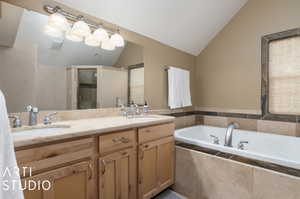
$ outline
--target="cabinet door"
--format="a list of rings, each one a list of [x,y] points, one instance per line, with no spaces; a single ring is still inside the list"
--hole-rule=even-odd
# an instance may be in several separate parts
[[[100,174],[99,179],[100,193],[100,199],[136,199],[136,188],[137,170],[136,151],[131,149],[123,150],[119,152],[113,153],[102,158],[100,158]]]
[[[174,183],[174,141],[173,137],[168,137],[163,139],[143,144],[139,146],[139,199],[147,199],[151,198],[164,189]]]
[[[38,175],[22,179],[23,186],[27,187],[24,192],[25,199],[63,199],[67,198],[78,199],[95,199],[94,188],[95,183],[94,179],[93,170],[93,165],[91,161],[87,161],[58,169],[40,174]],[[44,189],[42,187],[36,187],[32,190],[29,190],[35,185],[31,182],[34,182],[41,185],[45,183]],[[50,182],[51,187],[50,188],[46,182]]]
[[[158,146],[158,183],[159,188],[158,192],[163,190],[174,183],[174,169],[175,145],[174,140],[173,138],[169,139],[170,138],[162,140],[163,141]]]

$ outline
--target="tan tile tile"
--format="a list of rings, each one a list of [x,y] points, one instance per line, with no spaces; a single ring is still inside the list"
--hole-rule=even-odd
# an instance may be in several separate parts
[[[257,130],[261,132],[273,133],[276,134],[292,136],[296,136],[297,134],[297,125],[296,123],[288,122],[270,121],[266,120],[257,120]]]
[[[196,115],[196,124],[199,125],[203,125],[204,123],[204,119],[202,115]]]
[[[210,116],[203,116],[203,121],[204,125],[216,126],[223,127],[227,127],[227,119],[226,117]]]
[[[253,170],[250,166],[203,153],[187,149],[176,147],[176,180],[174,188],[175,190],[191,199],[252,199],[253,174]]]
[[[297,130],[296,135],[298,137],[300,137],[300,124],[298,122],[297,124],[297,128],[296,132]]]
[[[235,122],[239,124],[239,129],[247,130],[251,130],[256,131],[257,129],[257,120],[253,119],[236,118],[228,118],[228,124],[232,122]]]
[[[196,116],[194,115],[190,115],[188,116],[184,116],[185,125],[188,126],[192,126],[196,125]]]
[[[176,117],[175,120],[175,128],[178,129],[186,127],[185,124],[185,119],[182,117]]]
[[[253,198],[256,199],[299,199],[300,197],[300,178],[295,177],[283,174],[281,174],[272,171],[259,168],[255,168],[254,171],[254,175]]]
[[[179,117],[175,118],[175,127],[176,129],[188,127],[196,125],[196,119],[195,115],[189,115],[191,116],[187,116]]]

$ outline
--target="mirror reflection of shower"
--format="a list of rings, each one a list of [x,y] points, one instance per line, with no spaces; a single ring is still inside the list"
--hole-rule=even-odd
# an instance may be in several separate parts
[[[30,11],[5,2],[1,1],[1,11],[0,26],[7,27],[6,24],[11,24],[10,28],[0,28],[0,89],[5,93],[8,104],[8,110],[10,113],[15,112],[23,112],[26,105],[33,104],[43,110],[67,110],[100,108],[117,107],[121,104],[129,103],[133,95],[129,92],[135,90],[136,84],[129,83],[129,66],[143,64],[143,47],[129,41],[124,41],[124,47],[118,47],[111,51],[96,47],[89,46],[82,42],[75,42],[65,39],[56,39],[45,34],[44,27],[48,22],[48,16],[34,11]],[[139,93],[141,99],[144,99],[143,91],[139,91],[134,94]],[[92,75],[83,69],[88,69],[98,76]],[[143,82],[144,74],[140,73],[139,79]],[[81,77],[87,75],[89,81],[86,81]],[[142,82],[139,87],[144,87]],[[135,74],[131,77],[137,77]]]

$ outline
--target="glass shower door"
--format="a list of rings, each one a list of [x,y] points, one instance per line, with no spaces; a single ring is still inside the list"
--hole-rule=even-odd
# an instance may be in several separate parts
[[[94,69],[78,69],[78,101],[77,99],[78,105],[78,109],[93,109],[97,108],[97,70],[96,68]]]

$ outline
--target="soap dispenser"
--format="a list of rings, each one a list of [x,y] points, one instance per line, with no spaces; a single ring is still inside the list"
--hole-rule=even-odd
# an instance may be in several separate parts
[[[149,107],[146,100],[145,103],[143,107],[143,114],[148,114],[149,110]]]

